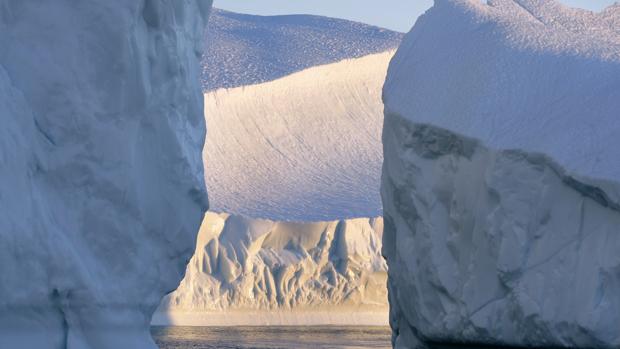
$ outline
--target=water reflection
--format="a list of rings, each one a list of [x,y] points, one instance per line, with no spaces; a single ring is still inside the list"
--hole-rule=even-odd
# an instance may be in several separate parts
[[[154,339],[161,349],[299,349],[356,349],[369,348],[390,349],[390,328],[378,327],[153,327],[152,331]]]

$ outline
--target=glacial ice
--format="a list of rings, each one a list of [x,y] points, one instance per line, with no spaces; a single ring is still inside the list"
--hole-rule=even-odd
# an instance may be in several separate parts
[[[194,256],[188,266],[186,276],[177,291],[165,297],[152,322],[157,325],[319,325],[334,324],[387,325],[387,273],[385,261],[381,256],[382,218],[365,218],[313,223],[280,222],[209,212],[205,217],[200,231]]]
[[[212,2],[155,0],[142,1],[94,0],[78,2],[66,0],[48,1],[0,0],[0,187],[0,348],[50,349],[67,348],[156,348],[149,334],[150,318],[164,295],[176,288],[183,276],[207,202],[201,154],[205,131],[199,77],[203,27]]]
[[[620,123],[620,10],[619,4],[597,13],[565,7],[554,0],[437,0],[434,7],[420,18],[392,60],[384,88],[385,118],[383,140],[385,158],[382,185],[385,224],[383,249],[389,268],[388,287],[394,348],[423,348],[443,344],[531,347],[612,348],[620,347],[620,256],[620,164],[617,160]]]

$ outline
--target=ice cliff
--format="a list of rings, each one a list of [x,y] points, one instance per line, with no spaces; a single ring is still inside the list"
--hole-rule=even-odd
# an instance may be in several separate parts
[[[201,325],[246,325],[383,324],[387,322],[386,264],[381,255],[381,238],[383,231],[383,220],[379,218],[306,223],[278,222],[210,212],[206,215],[199,234],[195,254],[188,266],[186,277],[176,291],[165,298],[154,319],[154,324]]]
[[[553,0],[436,0],[434,7],[420,18],[392,60],[384,89],[385,119],[383,139],[385,159],[382,184],[385,226],[383,251],[389,266],[388,282],[394,347],[399,348],[426,348],[444,344],[478,346],[614,348],[620,347],[620,254],[620,164],[618,157],[620,122],[620,6],[616,5],[598,13],[568,8]]]
[[[203,26],[212,2],[159,0],[135,1],[109,0],[68,1],[44,1],[0,0],[0,187],[0,348],[72,349],[79,348],[155,348],[149,333],[149,321],[162,296],[175,289],[183,276],[207,202],[201,154],[205,130],[199,79]]]

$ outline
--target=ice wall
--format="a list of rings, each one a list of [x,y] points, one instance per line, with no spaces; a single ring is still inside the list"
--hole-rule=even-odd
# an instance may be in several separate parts
[[[382,188],[385,224],[383,252],[389,265],[388,283],[394,348],[425,348],[445,344],[526,347],[614,348],[620,347],[620,297],[620,260],[617,251],[620,246],[620,168],[617,156],[620,116],[620,8],[617,4],[598,14],[566,7],[553,0],[492,0],[487,3],[471,0],[437,0],[434,7],[419,19],[391,63],[384,89],[385,119],[383,139],[385,159]]]
[[[186,277],[176,291],[165,298],[154,319],[155,324],[198,325],[317,325],[336,324],[383,325],[387,323],[387,292],[386,287],[387,267],[381,255],[382,218],[365,218],[313,223],[279,222],[209,212],[205,217],[199,235],[195,253],[188,266]]]
[[[211,1],[125,0],[47,1],[0,0],[0,187],[0,348],[155,348],[149,333],[150,317],[164,295],[175,289],[183,277],[207,203],[201,156],[205,130],[199,77],[203,26],[211,5]]]

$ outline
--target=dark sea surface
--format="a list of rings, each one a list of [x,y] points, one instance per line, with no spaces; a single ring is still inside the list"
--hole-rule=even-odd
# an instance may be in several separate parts
[[[153,327],[152,332],[154,339],[161,349],[315,349],[355,349],[370,348],[391,349],[390,341],[391,333],[389,328],[381,327]]]

